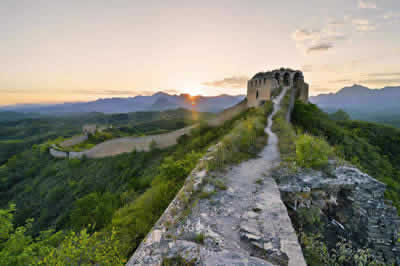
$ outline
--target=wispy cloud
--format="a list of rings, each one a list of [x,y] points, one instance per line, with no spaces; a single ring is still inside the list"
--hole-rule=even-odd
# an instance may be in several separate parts
[[[312,72],[313,68],[312,65],[303,65],[301,69],[303,73],[304,71],[305,73],[308,72]]]
[[[116,95],[119,96],[132,96],[143,95],[145,96],[152,95],[157,92],[160,91],[171,94],[176,94],[180,93],[176,90],[171,89],[163,90],[162,89],[156,90],[114,90],[112,89],[108,90],[104,90],[93,89],[89,90],[80,90],[75,92],[79,94],[90,95],[96,95],[101,96],[99,95],[110,96]]]
[[[372,24],[366,19],[354,19],[353,18],[352,23],[357,31],[363,32],[372,31],[376,29],[376,26]]]
[[[307,49],[307,53],[309,53],[321,51],[325,51],[330,49],[333,48],[333,45],[329,43],[322,43],[320,44],[319,44],[312,46],[308,48]]]
[[[337,80],[332,80],[328,82],[330,83],[348,83],[352,82],[352,79],[339,79]]]
[[[358,7],[361,9],[376,9],[377,7],[376,3],[372,1],[360,0],[358,2]]]
[[[377,73],[367,73],[362,75],[362,79],[358,81],[360,83],[376,85],[399,85],[400,83],[400,72],[383,72],[385,73],[379,72],[375,72]]]
[[[245,76],[235,76],[231,77],[225,78],[221,80],[217,80],[208,82],[203,82],[202,85],[209,86],[209,87],[228,88],[245,88],[247,84],[247,82],[249,78]]]
[[[388,72],[386,73],[371,73],[365,74],[366,76],[371,77],[391,77],[396,76],[400,78],[400,72]]]
[[[400,12],[397,12],[390,11],[386,12],[383,16],[383,18],[387,20],[396,18],[400,18]]]
[[[321,32],[318,30],[299,29],[294,32],[293,31],[292,37],[295,41],[299,41],[312,40],[319,39],[320,37]]]
[[[318,51],[326,51],[334,47],[336,42],[341,41],[348,39],[347,35],[339,30],[338,29],[338,25],[342,25],[342,22],[336,21],[331,21],[321,29],[298,29],[293,32],[291,37],[296,43],[297,48],[301,50],[306,53],[310,53]]]
[[[384,78],[380,79],[365,79],[359,80],[359,83],[366,84],[377,85],[381,86],[390,85],[400,85],[400,78]]]

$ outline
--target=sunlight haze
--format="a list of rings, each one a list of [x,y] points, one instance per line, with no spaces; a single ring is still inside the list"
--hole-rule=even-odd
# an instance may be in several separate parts
[[[21,103],[45,103],[94,100],[98,98],[127,97],[138,95],[149,95],[158,91],[163,91],[174,94],[187,93],[193,95],[246,94],[246,80],[257,72],[286,67],[302,70],[310,88],[311,95],[336,91],[341,88],[356,83],[373,88],[400,85],[400,38],[398,31],[400,24],[400,0],[278,1],[239,1],[233,0],[205,1],[101,1],[43,1],[2,0],[0,6],[0,106]]]

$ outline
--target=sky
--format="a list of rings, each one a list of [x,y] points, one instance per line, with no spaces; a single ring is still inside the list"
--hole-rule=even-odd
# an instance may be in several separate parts
[[[112,0],[34,0],[0,0],[0,106],[21,103],[49,103],[92,100],[102,98],[147,95],[160,91],[176,94],[187,93],[194,95],[246,94],[246,81],[257,72],[286,67],[302,70],[310,88],[310,95],[333,92],[343,87],[357,83],[373,88],[400,85],[400,0],[290,0],[282,1],[260,0],[167,0]]]

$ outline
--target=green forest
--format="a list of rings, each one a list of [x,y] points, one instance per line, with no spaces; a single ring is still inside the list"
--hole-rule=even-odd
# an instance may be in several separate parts
[[[179,190],[187,176],[210,145],[214,144],[234,128],[238,120],[244,121],[255,112],[250,110],[217,128],[210,128],[204,123],[192,130],[191,136],[182,136],[175,147],[163,150],[152,149],[148,152],[134,152],[96,160],[82,159],[55,159],[48,154],[46,145],[36,144],[10,157],[0,168],[0,265],[51,265],[55,264],[60,265],[123,265]],[[176,111],[175,119],[170,120],[175,124],[176,117],[181,117],[181,121],[188,121],[188,116],[203,117],[208,114],[190,114],[183,111]],[[72,125],[63,125],[72,129]]]

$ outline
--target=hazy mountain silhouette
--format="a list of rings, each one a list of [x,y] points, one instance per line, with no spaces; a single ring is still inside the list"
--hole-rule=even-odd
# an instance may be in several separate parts
[[[354,109],[362,111],[371,112],[381,110],[400,109],[400,87],[385,87],[381,89],[372,89],[356,84],[350,87],[345,87],[336,93],[322,94],[310,98],[311,102],[316,104],[323,108],[350,109]]]
[[[192,97],[188,94],[172,95],[162,92],[158,92],[150,96],[140,96],[124,98],[111,98],[99,99],[95,101],[57,104],[49,105],[36,104],[8,106],[0,108],[0,111],[32,112],[44,114],[59,114],[83,112],[123,113],[139,111],[152,111],[172,109],[183,108],[205,112],[219,112],[243,100],[245,96],[241,95],[235,96],[228,95],[212,96],[208,97],[204,96],[198,96]]]
[[[353,119],[370,121],[384,123],[394,125],[400,128],[400,86],[396,87],[385,87],[381,89],[372,89],[359,85],[354,85],[349,87],[345,87],[336,93],[322,94],[314,97],[310,97],[310,101],[318,105],[319,107],[328,112],[334,112],[341,109],[347,112],[351,117]]]

